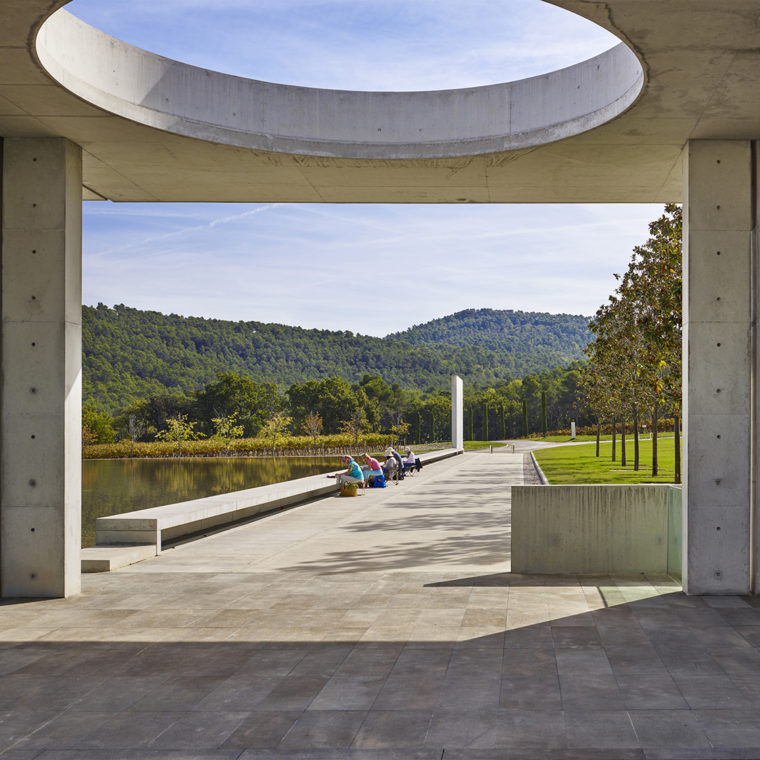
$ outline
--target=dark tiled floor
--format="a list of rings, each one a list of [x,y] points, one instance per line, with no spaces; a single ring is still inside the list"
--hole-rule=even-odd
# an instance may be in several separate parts
[[[0,760],[495,760],[679,760],[760,758],[760,607],[756,598],[687,598],[668,577],[515,577],[508,572],[509,505],[503,482],[522,482],[522,456],[462,457],[440,466],[436,479],[427,470],[407,484],[354,499],[330,499],[184,546],[117,574],[86,577],[81,598],[0,605]]]

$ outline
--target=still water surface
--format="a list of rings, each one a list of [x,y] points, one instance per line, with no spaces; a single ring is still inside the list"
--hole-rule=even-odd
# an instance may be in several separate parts
[[[340,469],[340,457],[289,457],[285,458],[207,458],[84,460],[82,476],[82,546],[95,545],[95,521],[97,517],[116,514],[290,480]]]

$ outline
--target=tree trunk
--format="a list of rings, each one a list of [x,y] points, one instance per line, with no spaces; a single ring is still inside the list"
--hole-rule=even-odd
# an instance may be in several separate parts
[[[657,440],[658,429],[657,431],[658,411],[657,404],[654,405],[652,412],[652,476],[654,477],[658,476],[658,463]]]
[[[675,471],[674,482],[680,484],[681,482],[681,462],[680,439],[680,417],[678,414],[674,414],[674,442],[675,448],[674,453]]]
[[[634,470],[638,472],[640,464],[639,441],[639,420],[637,407],[634,407],[633,417],[634,429]]]
[[[622,467],[626,467],[627,463],[626,456],[626,419],[624,415],[621,422],[621,463]]]
[[[541,412],[542,418],[541,422],[542,426],[542,433],[543,437],[547,437],[547,410],[546,395],[546,391],[544,390],[541,395]]]
[[[597,417],[596,432],[596,457],[600,457],[600,434],[601,426],[600,419],[601,418]]]
[[[612,419],[612,461],[615,462],[616,460],[617,430],[616,419],[614,416]]]

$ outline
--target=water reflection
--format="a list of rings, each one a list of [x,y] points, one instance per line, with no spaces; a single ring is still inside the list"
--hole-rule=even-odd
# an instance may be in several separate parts
[[[275,483],[332,471],[340,468],[340,457],[291,457],[287,458],[211,458],[84,460],[82,474],[82,546],[95,545],[95,521],[97,517],[121,513]]]

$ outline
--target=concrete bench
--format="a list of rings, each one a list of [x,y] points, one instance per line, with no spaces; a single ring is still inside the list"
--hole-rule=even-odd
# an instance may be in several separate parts
[[[152,546],[154,555],[161,554],[162,542],[231,523],[336,492],[338,483],[322,474],[290,481],[110,516],[96,518],[96,540],[98,549],[108,546]],[[423,466],[461,453],[453,448],[421,454]]]

